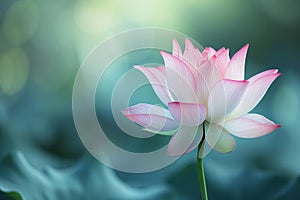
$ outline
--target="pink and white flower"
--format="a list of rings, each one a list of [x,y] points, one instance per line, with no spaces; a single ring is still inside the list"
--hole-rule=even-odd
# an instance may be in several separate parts
[[[165,135],[173,135],[168,145],[168,154],[171,156],[178,156],[191,151],[197,147],[202,140],[205,140],[211,147],[220,152],[224,153],[233,151],[235,147],[235,140],[232,135],[244,138],[255,138],[268,134],[280,126],[261,115],[249,113],[261,100],[272,83],[280,74],[277,69],[267,70],[256,75],[247,80],[244,79],[245,63],[246,56],[249,44],[241,48],[230,60],[229,53],[229,49],[222,48],[217,51],[210,47],[205,48],[201,53],[187,38],[185,41],[185,48],[183,53],[177,41],[173,39],[173,50],[171,54],[161,51],[165,66],[159,66],[154,68],[139,66],[134,66],[146,76],[156,94],[161,101],[168,109],[162,107],[157,105],[152,105],[143,103],[129,107],[121,111],[127,118],[140,125],[146,130]]]

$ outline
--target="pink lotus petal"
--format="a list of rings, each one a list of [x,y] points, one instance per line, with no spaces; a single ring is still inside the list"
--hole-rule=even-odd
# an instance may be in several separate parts
[[[270,86],[273,82],[280,74],[281,73],[277,73],[277,70],[269,70],[264,72],[263,72],[249,79],[249,84],[245,93],[240,103],[233,112],[231,116],[240,116],[245,114],[251,111],[260,101],[263,97]]]
[[[242,138],[254,138],[263,136],[273,131],[279,127],[281,126],[278,124],[274,124],[274,123],[263,116],[258,114],[248,114],[244,116],[239,118],[235,118],[230,120],[226,122],[224,126],[226,130],[235,135]]]
[[[220,49],[216,51],[215,56],[217,57],[226,50],[223,46],[221,49],[220,47]]]
[[[271,70],[267,70],[262,72],[258,74],[257,74],[249,79],[250,82],[254,82],[261,78],[262,78],[269,75],[276,74],[278,73],[278,69],[269,69]]]
[[[156,69],[160,71],[164,77],[165,82],[166,80],[165,74],[166,74],[165,66],[157,66]]]
[[[177,41],[177,40],[174,39],[173,42],[173,48],[172,55],[178,58],[182,61],[187,65],[188,65],[191,70],[194,71],[194,68],[197,68],[203,61],[202,55],[199,49],[195,48],[191,41],[190,40],[186,38],[185,41],[185,49],[183,55],[181,49]]]
[[[193,150],[193,149],[197,147],[196,145],[197,143],[198,145],[201,140],[202,136],[202,129],[201,129],[197,127],[192,127],[180,126],[176,134],[173,135],[168,145],[167,154],[170,156],[180,156]]]
[[[164,68],[163,66],[158,67],[154,68],[139,66],[135,66],[135,68],[142,72],[146,77],[150,83],[153,89],[160,100],[166,105],[168,104],[168,102],[172,101],[172,97],[168,89],[167,82],[165,75],[163,72]]]
[[[172,55],[179,58],[182,57],[182,51],[180,45],[179,45],[177,40],[176,39],[173,39],[172,43],[173,41],[173,46]]]
[[[202,104],[207,105],[208,98],[209,94],[216,83],[221,80],[221,77],[218,71],[213,63],[209,61],[205,61],[197,70],[197,91],[199,102]]]
[[[191,69],[191,68],[178,58],[171,55],[162,51],[161,52],[161,56],[162,54],[165,64],[166,68],[166,75],[168,87],[175,101],[186,102],[191,102],[189,103],[197,102],[197,100],[195,78]]]
[[[235,107],[239,104],[245,92],[248,85],[248,81],[241,81],[227,80],[225,79],[220,81],[215,85],[210,94],[208,102],[208,119],[209,121],[217,123],[223,120],[225,116],[233,111]]]
[[[204,124],[198,126],[198,128],[197,133],[192,143],[189,148],[185,153],[185,154],[190,152],[197,148],[201,141],[203,136],[203,125]]]
[[[161,131],[164,132],[173,130],[177,128],[179,124],[173,118],[169,112],[169,111],[159,106],[142,103],[134,106],[129,107],[121,111],[124,116],[147,129],[157,132]]]
[[[219,54],[216,58],[214,62],[215,65],[221,76],[223,77],[226,71],[228,65],[230,61],[229,53],[229,49],[225,49],[227,50],[221,51],[223,52]]]
[[[247,44],[237,52],[235,54],[232,58],[229,63],[226,71],[224,77],[225,78],[236,80],[244,80],[245,64],[246,56],[249,45],[250,44]]]
[[[180,59],[183,60],[186,64],[191,66],[191,68],[196,68],[196,63],[195,59],[194,54],[195,49],[191,42],[189,40],[185,40],[185,49],[183,55],[184,56]]]
[[[211,147],[217,151],[222,153],[226,153],[230,152],[234,150],[236,145],[235,139],[224,129],[220,126],[212,123],[205,123],[205,138],[207,142]]]
[[[200,104],[192,103],[172,102],[168,104],[168,107],[170,112],[176,121],[177,121],[182,125],[191,127],[196,126],[200,126],[198,125],[202,124],[205,119],[206,115],[206,109],[204,105]]]
[[[190,40],[186,38],[185,41],[185,48],[183,56],[181,59],[182,60],[193,69],[197,68],[197,66],[202,59],[202,55],[198,49],[196,49]]]
[[[192,43],[189,39],[185,38],[185,53],[190,51],[191,53],[192,54],[196,49]]]

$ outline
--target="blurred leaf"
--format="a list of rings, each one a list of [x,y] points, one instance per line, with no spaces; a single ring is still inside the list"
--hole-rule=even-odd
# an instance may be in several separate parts
[[[16,192],[9,192],[7,193],[8,195],[9,196],[13,199],[16,200],[22,200],[22,198],[20,194]]]
[[[0,87],[3,92],[8,95],[10,95],[14,94],[22,89],[27,80],[28,73],[29,69],[29,62],[27,57],[26,52],[19,48],[12,48],[3,54],[0,58]]]
[[[22,200],[22,198],[20,194],[16,192],[4,192],[0,191],[0,199],[3,200]]]
[[[76,200],[87,199],[91,200],[108,199],[128,199],[132,200],[137,199],[141,200],[160,199],[169,199],[172,197],[166,186],[162,185],[149,188],[132,188],[121,182],[111,169],[108,168],[93,159],[89,158],[84,159],[74,166],[67,169],[56,169],[48,167],[41,171],[38,170],[29,163],[20,151],[18,153],[5,157],[0,164],[0,190],[7,191],[17,191],[9,195],[15,199],[20,199],[17,194],[18,193],[26,200],[33,200],[37,199],[50,200],[56,200],[60,199],[69,200],[69,199]]]

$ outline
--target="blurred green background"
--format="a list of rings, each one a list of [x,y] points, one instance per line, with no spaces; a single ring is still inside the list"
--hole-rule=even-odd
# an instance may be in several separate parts
[[[56,200],[73,199],[200,199],[199,186],[197,182],[195,152],[185,156],[167,168],[155,172],[143,174],[132,174],[115,171],[106,167],[90,156],[80,141],[76,131],[72,116],[72,89],[77,70],[90,51],[97,45],[113,35],[133,28],[154,26],[173,29],[189,35],[202,45],[217,48],[230,47],[231,55],[246,43],[251,43],[246,65],[246,78],[269,68],[278,68],[282,74],[275,82],[255,111],[282,125],[280,129],[265,137],[249,140],[237,139],[237,149],[232,153],[224,155],[214,152],[205,158],[209,197],[215,199],[299,199],[300,195],[300,144],[300,110],[299,106],[300,98],[299,85],[300,69],[299,65],[300,45],[300,2],[296,0],[260,0],[246,1],[232,0],[222,1],[212,0],[160,1],[122,0],[83,1],[9,0],[0,2],[0,192],[0,199]],[[129,69],[137,62],[143,62],[144,57],[135,55],[115,63],[116,67],[105,77],[109,77],[122,68]],[[114,132],[119,132],[112,119],[110,110],[100,105],[98,108],[105,117],[101,123]],[[107,78],[99,84],[99,93],[107,94],[113,83]],[[149,147],[135,143],[133,144],[142,151]],[[148,87],[150,92],[148,99],[155,98]],[[168,138],[160,138],[163,142],[167,142]],[[161,145],[160,141],[156,139],[156,144]]]

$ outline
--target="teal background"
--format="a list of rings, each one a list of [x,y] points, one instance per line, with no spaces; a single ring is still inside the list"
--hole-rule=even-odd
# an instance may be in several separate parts
[[[69,199],[200,199],[199,185],[197,181],[195,152],[186,155],[167,168],[154,172],[143,174],[134,174],[119,172],[106,167],[92,157],[83,146],[77,134],[72,116],[72,88],[77,71],[84,59],[94,47],[114,34],[134,28],[149,26],[168,28],[187,34],[204,46],[211,46],[217,49],[224,46],[230,48],[232,54],[247,43],[251,44],[246,63],[246,78],[267,69],[278,68],[282,74],[273,84],[262,101],[254,110],[275,122],[282,124],[281,128],[262,138],[250,139],[237,139],[237,147],[235,151],[225,155],[213,152],[205,158],[205,166],[210,199],[299,199],[300,195],[300,144],[299,122],[300,112],[299,74],[300,20],[300,2],[296,0],[264,0],[242,1],[235,0],[221,1],[214,0],[158,1],[121,0],[103,1],[90,0],[82,1],[11,0],[0,2],[0,189],[0,199],[56,200]],[[113,141],[137,152],[144,152],[166,145],[169,138],[161,136],[145,140],[130,140],[117,128],[108,108],[110,98],[102,104],[97,103],[98,116],[104,116],[104,120],[100,122],[109,132]],[[96,100],[104,95],[110,94],[114,83],[115,74],[121,75],[120,70],[131,69],[132,65],[161,59],[157,52],[146,51],[142,54],[132,53],[114,62],[98,87]],[[146,102],[158,101],[150,87],[140,89],[130,103]]]

